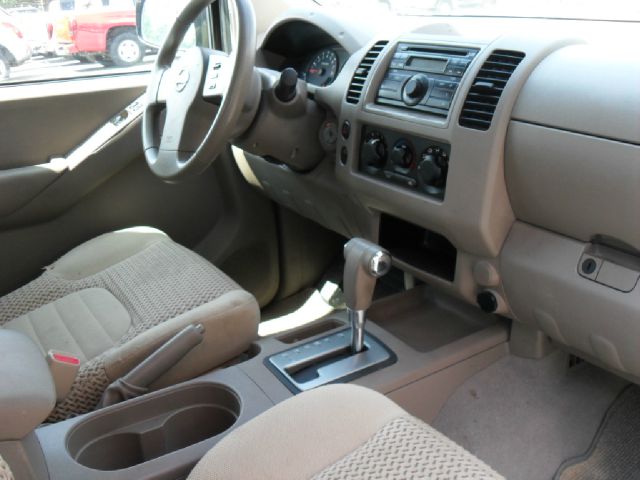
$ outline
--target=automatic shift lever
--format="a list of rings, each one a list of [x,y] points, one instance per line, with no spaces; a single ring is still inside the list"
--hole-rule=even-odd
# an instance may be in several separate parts
[[[365,329],[366,311],[371,305],[375,286],[378,278],[388,273],[391,267],[391,258],[388,252],[376,244],[360,238],[354,238],[347,243],[344,248],[345,263],[343,285],[346,304],[352,332],[351,339],[351,347],[354,354],[363,351]]]

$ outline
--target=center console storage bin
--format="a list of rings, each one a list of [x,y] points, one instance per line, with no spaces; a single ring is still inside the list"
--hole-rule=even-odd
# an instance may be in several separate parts
[[[70,456],[80,464],[96,470],[110,471],[128,468],[219,435],[233,426],[240,415],[241,406],[239,398],[230,388],[217,384],[195,384],[169,392],[163,396],[156,396],[129,406],[105,410],[103,414],[99,413],[77,424],[68,434],[67,446]]]

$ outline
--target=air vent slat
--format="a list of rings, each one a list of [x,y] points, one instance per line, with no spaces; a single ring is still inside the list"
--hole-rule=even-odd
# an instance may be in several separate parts
[[[353,76],[347,91],[346,100],[348,103],[357,104],[359,101],[370,71],[378,57],[388,42],[386,41],[379,41],[373,45],[365,55],[356,69]]]
[[[459,124],[465,127],[485,131],[489,129],[501,95],[513,73],[526,55],[522,52],[503,50],[495,50],[486,60],[479,71],[468,93],[459,118]]]

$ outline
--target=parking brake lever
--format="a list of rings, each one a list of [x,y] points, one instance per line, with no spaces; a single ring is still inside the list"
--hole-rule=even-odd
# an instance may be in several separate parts
[[[203,340],[204,328],[200,323],[195,325],[189,325],[168,340],[127,374],[111,383],[104,392],[98,408],[106,407],[147,393],[150,385],[166,372]]]

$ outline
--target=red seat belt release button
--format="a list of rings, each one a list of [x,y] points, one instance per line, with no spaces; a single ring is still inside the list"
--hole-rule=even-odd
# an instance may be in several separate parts
[[[63,400],[69,392],[76,378],[82,360],[73,354],[65,352],[50,350],[47,354],[47,361],[55,384],[57,401]]]

